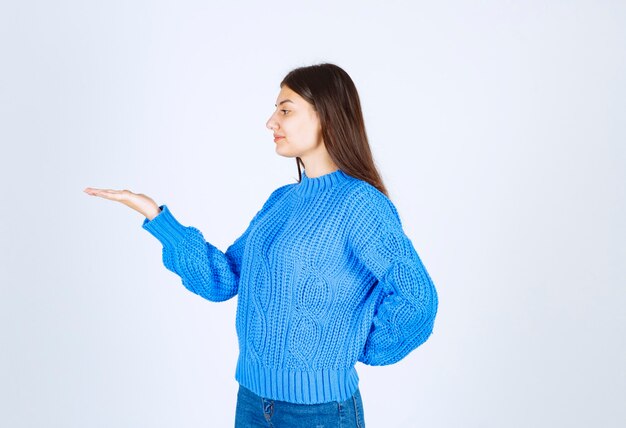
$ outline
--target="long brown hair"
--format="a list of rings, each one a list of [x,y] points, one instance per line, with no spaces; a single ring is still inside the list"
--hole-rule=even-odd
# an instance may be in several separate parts
[[[284,84],[312,105],[319,117],[324,144],[333,162],[345,173],[356,178],[366,181],[387,196],[389,196],[374,162],[365,128],[359,96],[356,87],[348,74],[339,66],[329,63],[322,63],[309,66],[296,68],[289,72],[280,83],[281,88]],[[301,166],[305,166],[298,156],[296,162],[298,169],[298,181],[302,181]]]

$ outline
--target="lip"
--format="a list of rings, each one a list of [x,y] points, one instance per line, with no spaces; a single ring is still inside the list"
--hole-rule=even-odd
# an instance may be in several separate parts
[[[280,136],[276,136],[275,134],[274,138],[274,142],[277,142],[279,139],[284,138],[286,137]]]

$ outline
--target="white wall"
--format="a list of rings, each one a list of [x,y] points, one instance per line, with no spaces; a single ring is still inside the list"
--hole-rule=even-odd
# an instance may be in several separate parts
[[[625,328],[626,142],[626,6],[620,1],[481,2],[352,1],[348,2],[66,1],[22,1],[0,5],[0,197],[0,425],[8,427],[232,427],[237,389],[234,373],[238,348],[234,327],[236,299],[217,305],[192,294],[161,263],[161,244],[140,227],[144,217],[124,206],[82,193],[84,187],[129,188],[167,204],[183,224],[197,226],[213,244],[224,250],[240,234],[274,187],[296,181],[296,162],[276,155],[271,134],[263,125],[273,110],[281,78],[294,67],[328,60],[346,69],[359,88],[372,150],[408,233],[437,286],[441,305],[432,338],[402,361],[390,367],[358,367],[368,427],[620,427],[626,424]]]

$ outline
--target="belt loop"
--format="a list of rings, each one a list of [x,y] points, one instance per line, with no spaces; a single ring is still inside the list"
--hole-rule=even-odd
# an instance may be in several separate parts
[[[273,400],[269,400],[265,398],[262,398],[263,410],[265,419],[269,422],[272,416],[273,416],[274,406],[274,402]]]

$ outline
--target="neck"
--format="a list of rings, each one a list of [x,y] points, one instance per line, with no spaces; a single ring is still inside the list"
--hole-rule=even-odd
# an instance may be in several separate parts
[[[305,168],[306,174],[308,178],[315,178],[337,171],[339,168],[332,160],[328,159],[324,162],[306,162],[303,158],[303,163]]]

